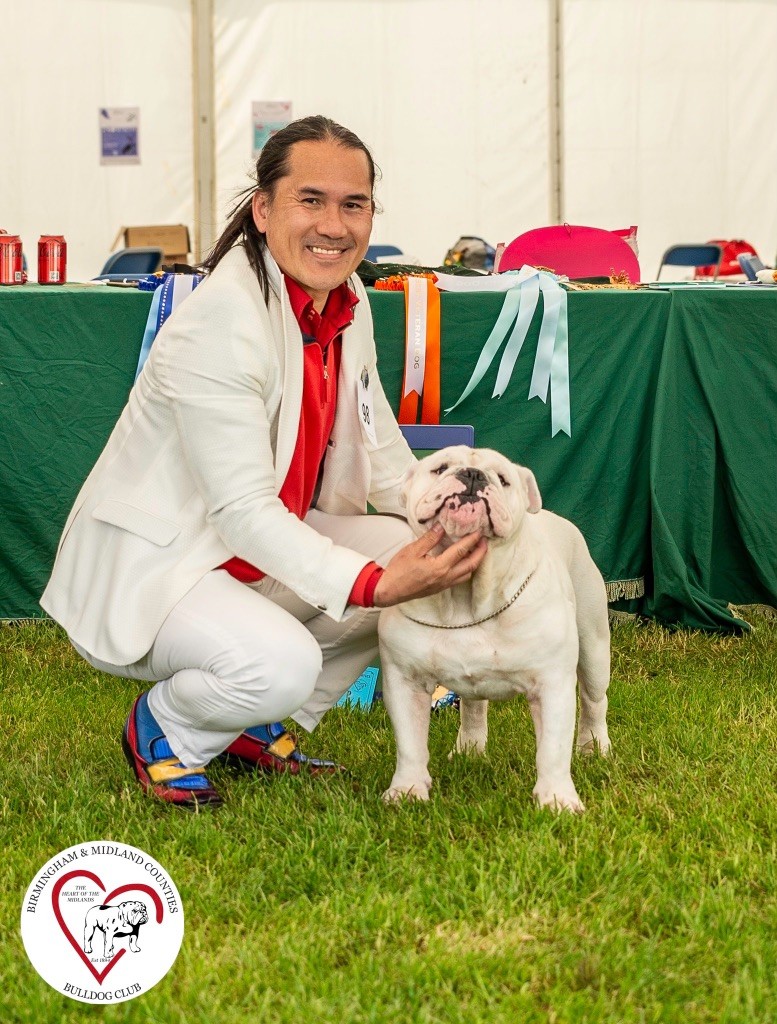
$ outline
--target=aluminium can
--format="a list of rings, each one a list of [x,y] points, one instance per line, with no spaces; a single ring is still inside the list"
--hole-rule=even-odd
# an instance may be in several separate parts
[[[0,234],[0,285],[19,285],[24,283],[22,243],[18,235]]]
[[[41,235],[38,244],[38,285],[60,285],[66,283],[67,244],[63,236]]]

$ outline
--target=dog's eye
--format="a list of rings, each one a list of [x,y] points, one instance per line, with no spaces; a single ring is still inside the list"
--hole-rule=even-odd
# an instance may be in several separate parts
[[[444,463],[431,471],[435,474],[440,475],[448,469],[448,463]]]
[[[509,482],[502,474],[498,474],[498,478],[503,487],[508,487],[510,486]]]

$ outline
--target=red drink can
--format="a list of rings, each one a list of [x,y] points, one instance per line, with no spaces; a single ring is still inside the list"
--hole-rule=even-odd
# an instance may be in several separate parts
[[[38,243],[38,285],[57,285],[66,283],[66,268],[67,246],[63,236],[41,236]]]
[[[4,234],[0,234],[0,285],[18,285],[24,283],[22,244],[19,236]]]

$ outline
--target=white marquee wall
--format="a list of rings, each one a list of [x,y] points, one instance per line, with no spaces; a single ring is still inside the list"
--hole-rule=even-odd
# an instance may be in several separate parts
[[[63,234],[68,241],[68,272],[70,279],[88,279],[101,271],[116,233],[123,224],[192,223],[194,205],[192,192],[191,21],[189,0],[25,0],[0,0],[0,44],[3,90],[0,113],[0,227],[22,236],[33,280],[37,271],[37,238],[42,234]],[[98,109],[113,106],[140,106],[141,165],[108,167],[99,165]]]
[[[354,129],[371,146],[384,175],[378,195],[385,212],[376,220],[375,241],[396,241],[425,263],[437,263],[460,233],[479,234],[494,243],[551,220],[552,201],[549,169],[551,0],[214,0],[217,218],[220,225],[233,192],[246,183],[251,163],[251,101],[291,99],[296,116],[322,111]],[[777,0],[562,0],[564,219],[611,228],[638,224],[643,275],[652,276],[662,249],[673,241],[745,236],[770,263],[777,247],[777,130]],[[6,90],[0,109],[0,227],[22,234],[33,271],[37,236],[60,232],[68,238],[70,278],[83,280],[98,272],[121,224],[184,222],[194,229],[191,18],[190,0],[0,0],[0,40]],[[99,166],[97,111],[100,106],[141,107],[141,165],[127,167]]]
[[[605,227],[639,225],[640,261],[644,278],[653,279],[663,250],[672,243],[720,238],[745,238],[756,246],[763,260],[771,265],[777,245],[777,4],[774,0],[564,0],[565,220]]]
[[[376,220],[373,240],[397,243],[426,263],[438,264],[461,233],[493,238],[517,224],[545,222],[549,214],[547,159],[548,41],[548,3],[544,0],[284,0],[259,4],[253,0],[218,0],[216,25],[217,167],[220,206],[248,170],[251,100],[292,100],[294,117],[323,112],[356,131],[368,144],[384,174],[377,195],[385,212]]]

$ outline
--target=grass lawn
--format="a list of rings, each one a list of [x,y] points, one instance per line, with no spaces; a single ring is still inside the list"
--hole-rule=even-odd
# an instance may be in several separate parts
[[[61,1024],[95,1020],[182,1024],[263,1021],[273,1024],[494,1024],[768,1022],[777,1020],[777,800],[775,796],[777,622],[761,619],[745,638],[718,637],[626,623],[614,626],[610,721],[613,757],[576,760],[572,770],[587,814],[557,816],[533,808],[534,740],[525,702],[491,706],[489,752],[484,759],[446,760],[457,730],[457,713],[449,708],[434,716],[431,731],[433,796],[429,805],[384,806],[379,799],[393,769],[393,739],[385,710],[333,710],[304,746],[309,753],[336,757],[353,769],[350,780],[250,778],[217,767],[211,774],[229,802],[220,811],[186,814],[144,799],[120,752],[119,734],[138,684],[98,674],[78,657],[52,623],[0,627],[0,695],[2,888],[0,892],[0,1023]],[[169,871],[181,894],[186,916],[184,944],[172,970],[154,989],[134,1001],[98,1009],[69,1000],[44,984],[27,961],[19,934],[20,901],[43,862],[70,845],[98,839],[126,842],[147,852]]]

